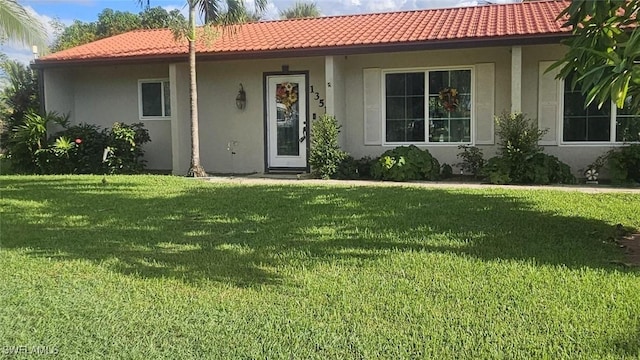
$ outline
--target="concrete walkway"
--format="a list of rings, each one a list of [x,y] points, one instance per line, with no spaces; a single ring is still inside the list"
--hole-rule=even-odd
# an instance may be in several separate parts
[[[362,180],[330,180],[310,179],[295,175],[285,174],[254,174],[243,176],[213,176],[205,179],[208,181],[219,183],[244,184],[251,185],[313,185],[350,187],[361,186],[404,187],[417,187],[439,189],[493,189],[542,190],[552,190],[589,193],[625,193],[640,194],[640,188],[629,188],[615,187],[604,185],[545,185],[541,186],[519,185],[500,185],[473,183],[457,182],[439,182],[427,181],[405,182],[380,181]]]

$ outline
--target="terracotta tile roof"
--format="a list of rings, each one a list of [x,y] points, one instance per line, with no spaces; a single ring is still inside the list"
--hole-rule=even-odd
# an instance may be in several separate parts
[[[511,39],[522,41],[568,35],[570,30],[562,27],[562,22],[554,19],[568,5],[568,1],[530,1],[521,3],[369,14],[273,21],[250,23],[235,27],[238,31],[222,34],[209,41],[199,40],[198,51],[200,57],[219,57],[266,56],[286,53],[290,56],[308,54],[314,50],[317,54],[357,52],[374,52],[385,48],[392,49],[428,48],[442,44],[465,44],[492,41]],[[176,41],[169,29],[155,30],[138,30],[104,39],[41,57],[35,64],[94,61],[122,61],[138,59],[184,57],[188,52],[186,41]]]

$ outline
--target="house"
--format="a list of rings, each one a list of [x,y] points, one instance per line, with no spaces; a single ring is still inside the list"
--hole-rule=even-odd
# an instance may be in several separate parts
[[[207,171],[217,173],[239,173],[308,170],[308,124],[324,113],[334,115],[341,124],[340,145],[354,157],[375,156],[396,146],[414,144],[429,150],[441,163],[456,164],[459,144],[478,145],[488,157],[495,153],[494,115],[503,112],[521,112],[538,121],[540,127],[548,130],[541,143],[547,152],[568,163],[577,174],[601,154],[624,141],[630,117],[614,108],[584,110],[581,94],[573,91],[546,69],[566,51],[559,41],[572,33],[555,18],[569,3],[565,1],[537,1],[520,3],[248,23],[216,37],[199,37],[197,63],[201,162]],[[190,144],[188,51],[186,41],[176,41],[169,30],[137,30],[42,57],[32,65],[41,72],[45,110],[70,114],[71,123],[87,122],[109,128],[115,121],[128,123],[143,122],[152,136],[145,153],[149,168],[185,174],[190,164]],[[236,103],[242,88],[246,97],[245,105]]]

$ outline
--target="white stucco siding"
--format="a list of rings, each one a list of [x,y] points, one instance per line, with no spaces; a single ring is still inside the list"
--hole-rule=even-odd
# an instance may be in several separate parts
[[[200,153],[202,165],[210,173],[246,173],[261,172],[265,171],[264,112],[264,73],[281,73],[283,65],[288,65],[291,72],[309,71],[309,84],[324,98],[324,57],[302,58],[263,60],[253,60],[214,62],[199,62],[197,70],[200,136]],[[246,108],[242,110],[237,109],[235,99],[238,93],[240,83],[242,83],[247,99]],[[309,97],[309,117],[319,116],[324,113],[324,108],[320,108],[318,102]],[[188,101],[179,107],[179,117],[187,116],[183,122],[189,123]],[[190,146],[190,140],[185,145]],[[185,150],[188,155],[189,147]]]
[[[344,62],[344,72],[346,107],[346,132],[349,138],[344,149],[356,158],[367,156],[377,157],[383,152],[393,148],[398,145],[364,145],[364,110],[363,69],[370,68],[392,69],[439,68],[467,66],[483,63],[495,63],[495,101],[494,108],[497,113],[510,108],[511,68],[510,47],[500,47],[463,50],[446,50],[360,55],[348,56]],[[419,147],[428,149],[441,163],[455,164],[459,162],[457,145],[447,145],[435,144]],[[493,145],[481,145],[485,152],[490,155],[496,152]]]

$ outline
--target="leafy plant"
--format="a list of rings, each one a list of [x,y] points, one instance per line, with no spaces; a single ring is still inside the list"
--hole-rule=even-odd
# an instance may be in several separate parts
[[[378,160],[372,167],[371,171],[373,179],[398,181],[421,180],[438,180],[440,172],[440,163],[426,150],[422,150],[413,145],[408,146],[401,146],[383,153]]]
[[[530,183],[537,184],[560,183],[575,183],[575,178],[571,173],[569,166],[562,162],[556,157],[541,153],[542,149],[538,144],[539,140],[543,137],[547,130],[538,129],[537,124],[520,113],[514,114],[503,113],[496,119],[497,131],[499,142],[498,156],[490,159],[484,168],[483,172],[488,178],[490,182],[499,184],[510,183]]]
[[[451,166],[449,164],[445,163],[441,165],[441,172],[440,174],[441,178],[446,179],[451,178],[453,175],[453,170]]]
[[[371,179],[371,166],[378,160],[372,158],[368,156],[360,159],[355,160],[352,156],[348,155],[340,164],[337,171],[333,177],[337,179],[349,179],[353,180],[360,179]]]
[[[640,144],[630,144],[630,145],[611,150],[596,159],[590,167],[598,171],[605,166],[610,172],[612,182],[616,184],[622,184],[635,182],[640,184]]]
[[[341,163],[347,157],[347,153],[340,149],[338,142],[338,137],[340,126],[333,116],[324,115],[312,123],[311,132],[311,145],[309,161],[311,167],[311,171],[314,176],[324,179],[328,179],[335,175]]]
[[[139,173],[144,169],[146,161],[143,158],[144,153],[142,145],[151,141],[149,134],[143,123],[135,123],[131,125],[116,122],[107,136],[108,154],[106,158],[106,163],[110,173],[125,174]]]
[[[457,154],[457,156],[462,159],[462,163],[455,164],[463,170],[471,174],[475,177],[477,177],[486,163],[486,160],[484,159],[482,150],[475,146],[461,145],[457,148],[463,151]]]
[[[29,112],[24,115],[22,124],[18,125],[13,128],[8,140],[5,145],[8,156],[11,160],[13,168],[16,172],[23,173],[34,173],[38,172],[39,168],[37,160],[37,152],[47,147],[47,127],[52,124],[57,124],[63,126],[68,125],[68,115],[62,116],[55,112],[49,112],[43,116],[33,112]]]

